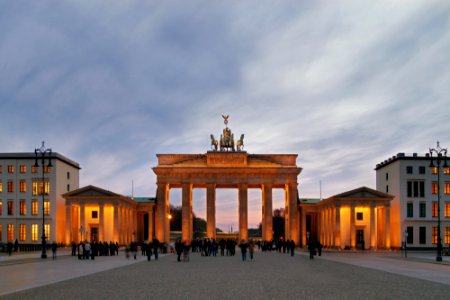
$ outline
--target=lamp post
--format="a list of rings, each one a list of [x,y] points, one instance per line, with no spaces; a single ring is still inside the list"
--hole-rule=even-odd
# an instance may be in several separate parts
[[[45,259],[46,257],[47,259],[46,247],[45,224],[45,199],[44,201],[45,193],[44,170],[45,162],[45,158],[48,157],[48,162],[47,166],[48,168],[52,167],[51,160],[52,150],[49,148],[45,148],[45,143],[43,140],[41,148],[36,148],[35,151],[35,157],[36,155],[34,167],[38,168],[39,167],[38,160],[40,155],[41,160],[42,174],[42,230],[42,249],[41,258]],[[38,189],[39,191],[39,186]]]
[[[441,228],[440,219],[440,168],[442,160],[443,162],[443,168],[448,168],[447,159],[446,154],[447,156],[447,148],[441,148],[438,140],[436,148],[429,148],[430,158],[430,168],[437,168],[438,181],[437,184],[438,209],[438,216],[437,239],[437,252],[436,261],[442,261],[442,246],[441,235],[440,226]],[[434,165],[433,160],[433,154],[437,155],[435,160],[436,166]]]

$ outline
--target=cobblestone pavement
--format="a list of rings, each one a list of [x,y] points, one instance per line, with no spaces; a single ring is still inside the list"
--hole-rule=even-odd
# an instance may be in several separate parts
[[[450,294],[450,283],[443,284],[335,261],[334,254],[310,260],[306,254],[302,252],[293,257],[284,254],[256,252],[254,261],[241,262],[239,255],[234,257],[202,257],[197,253],[192,254],[189,262],[177,262],[175,255],[168,255],[156,261],[148,262],[140,256],[137,261],[127,260],[123,257],[115,257],[110,262],[126,264],[112,269],[6,295],[1,299],[164,299],[242,299],[246,298],[263,299],[448,299]],[[70,257],[59,260],[59,266],[51,261],[36,263],[38,269],[48,269],[65,268],[64,273],[77,272],[75,267],[93,269],[94,264],[107,264],[108,258],[99,257],[94,261],[79,261]],[[391,259],[387,262],[375,260],[375,264],[394,262],[400,264],[401,260]],[[0,271],[9,271],[14,266],[3,266]],[[16,268],[24,268],[25,264],[19,264]],[[371,260],[370,255],[362,261]],[[445,273],[447,269],[435,271]],[[34,282],[29,277],[30,285]]]

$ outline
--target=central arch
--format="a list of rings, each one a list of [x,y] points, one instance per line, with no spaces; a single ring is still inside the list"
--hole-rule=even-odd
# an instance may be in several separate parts
[[[216,229],[216,223],[215,219],[216,211],[216,189],[225,188],[232,188],[238,191],[239,239],[248,239],[248,188],[255,188],[262,189],[262,231],[263,239],[268,240],[272,239],[272,190],[280,188],[285,190],[285,202],[286,238],[299,242],[299,216],[297,206],[297,178],[302,169],[296,166],[297,154],[249,154],[243,151],[234,152],[226,152],[210,151],[205,154],[157,154],[158,164],[153,170],[157,177],[156,222],[156,236],[160,241],[169,242],[169,218],[170,188],[182,188],[182,240],[191,240],[193,236],[193,229],[192,196],[194,188],[206,188],[206,197],[207,237],[215,239]]]

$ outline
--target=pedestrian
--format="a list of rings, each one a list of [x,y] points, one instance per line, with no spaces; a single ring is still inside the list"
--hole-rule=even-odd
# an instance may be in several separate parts
[[[294,256],[295,248],[296,245],[295,244],[294,240],[291,240],[290,243],[290,251],[291,257]]]
[[[19,247],[19,243],[17,237],[14,243],[14,252],[18,252]]]
[[[55,241],[53,241],[51,245],[52,253],[52,258],[53,260],[57,258],[56,257],[57,245]]]
[[[85,259],[88,260],[90,256],[91,250],[91,245],[86,239],[85,242],[84,246],[85,254]]]
[[[175,243],[175,251],[177,255],[177,261],[180,262],[181,260],[181,255],[183,252],[183,246],[180,239],[177,239]]]
[[[321,256],[322,252],[322,247],[323,247],[321,243],[319,242],[321,241],[317,241],[316,245],[318,254],[318,256]]]
[[[153,249],[152,243],[149,241],[146,245],[145,247],[146,251],[147,260],[150,261],[151,261],[152,251],[152,247]]]
[[[186,240],[183,244],[183,259],[186,263],[187,262],[189,261],[189,257],[190,245],[189,240]]]
[[[246,255],[248,247],[248,243],[243,239],[242,239],[240,244],[239,245],[240,249],[241,248],[242,261],[246,261]]]
[[[311,240],[310,239],[309,248],[310,260],[313,260],[314,259],[315,251],[315,246],[313,241]]]
[[[250,238],[249,243],[249,249],[248,247],[249,251],[250,259],[252,261],[254,256],[254,252],[255,244],[252,238],[251,240]]]
[[[71,243],[71,254],[72,256],[76,256],[76,248],[77,248],[75,243],[73,240]]]
[[[7,246],[7,251],[9,256],[11,256],[14,245],[13,244],[11,241],[8,241]]]
[[[155,237],[154,239],[153,237],[153,246],[155,258],[155,260],[158,260],[158,256],[159,244],[160,244],[159,240]]]

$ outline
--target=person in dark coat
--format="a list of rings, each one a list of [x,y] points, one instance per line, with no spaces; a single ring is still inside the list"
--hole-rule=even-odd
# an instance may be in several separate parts
[[[14,243],[14,252],[18,252],[19,247],[19,243],[17,238]]]
[[[315,251],[315,243],[311,240],[310,239],[309,247],[310,259],[312,260],[314,259]]]
[[[317,241],[316,244],[317,249],[318,253],[318,256],[321,256],[322,252],[322,247],[323,247],[321,243],[319,242],[321,241]]]
[[[181,255],[183,252],[183,245],[180,239],[176,239],[178,240],[175,243],[175,249],[177,256],[177,261],[180,262],[181,260]]]
[[[151,242],[150,241],[146,244],[142,244],[145,245],[145,250],[148,262],[149,261],[151,261],[152,251],[153,246]]]
[[[13,244],[10,240],[7,244],[7,251],[9,256],[11,256],[14,245]]]
[[[71,254],[72,256],[76,256],[76,248],[77,248],[75,243],[73,240],[71,243],[71,252],[72,250]]]
[[[158,260],[158,252],[160,244],[159,240],[155,237],[153,240],[153,247],[155,258],[155,260]]]
[[[295,248],[296,245],[295,244],[294,240],[291,240],[290,243],[290,252],[291,256],[294,256]]]
[[[241,242],[239,245],[240,249],[241,247],[242,261],[245,261],[247,255],[246,255],[248,247],[248,243],[244,240],[241,240]]]
[[[52,254],[52,258],[53,260],[57,258],[56,257],[57,245],[55,241],[53,241],[51,245]]]

